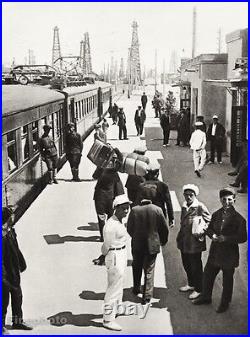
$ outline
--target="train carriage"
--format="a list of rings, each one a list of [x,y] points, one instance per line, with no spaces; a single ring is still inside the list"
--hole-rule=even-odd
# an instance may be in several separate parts
[[[35,199],[45,186],[48,180],[47,169],[46,165],[41,159],[37,145],[38,138],[43,134],[43,124],[50,124],[52,127],[52,134],[58,151],[59,159],[59,168],[66,162],[64,150],[65,128],[68,122],[74,122],[77,130],[81,135],[84,140],[92,130],[95,123],[99,122],[110,106],[112,98],[112,93],[111,84],[100,82],[95,84],[82,87],[74,87],[66,88],[62,91],[58,91],[39,86],[6,85],[2,87],[2,190],[2,200],[3,205],[12,205],[14,206],[17,217],[21,216],[33,200]]]
[[[63,155],[63,137],[62,133],[64,121],[63,108],[65,99],[63,94],[43,87],[27,86],[18,85],[14,86],[8,85],[2,87],[2,97],[3,101],[2,112],[2,173],[3,205],[13,205],[17,210],[26,208],[29,204],[39,193],[44,185],[44,176],[46,172],[46,165],[41,161],[38,150],[37,143],[38,138],[42,135],[44,124],[48,123],[52,125],[52,131],[55,142],[58,149],[59,156]]]
[[[72,122],[76,125],[77,132],[81,134],[84,139],[93,129],[94,124],[100,121],[100,120],[107,111],[109,107],[112,103],[112,88],[109,83],[101,82],[96,82],[95,84],[89,85],[85,87],[70,87],[66,88],[62,91],[65,95],[67,114],[68,121]]]

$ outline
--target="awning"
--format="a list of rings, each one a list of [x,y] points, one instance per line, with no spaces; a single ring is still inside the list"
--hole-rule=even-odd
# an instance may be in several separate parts
[[[230,80],[204,80],[204,82],[208,83],[215,86],[219,86],[228,88],[232,87],[232,82],[231,84]]]
[[[180,87],[187,86],[191,86],[191,82],[187,81],[180,81],[178,82],[177,82],[171,85],[173,87]]]
[[[227,88],[243,87],[247,87],[248,85],[248,81],[245,79],[240,78],[237,78],[233,79],[226,79],[216,80],[212,80],[208,79],[203,81],[205,82],[215,86],[219,86]]]

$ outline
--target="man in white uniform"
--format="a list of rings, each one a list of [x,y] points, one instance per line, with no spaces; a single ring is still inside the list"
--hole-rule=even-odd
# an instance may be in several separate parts
[[[206,152],[205,148],[206,144],[206,134],[200,129],[204,126],[202,122],[196,122],[195,125],[196,130],[192,133],[190,141],[190,146],[193,151],[193,159],[195,172],[199,178],[200,176],[201,178],[200,172],[203,168],[205,164],[206,156]]]
[[[113,202],[114,214],[107,221],[104,227],[103,232],[104,241],[102,248],[102,253],[105,257],[105,262],[107,270],[108,282],[106,293],[104,299],[104,303],[103,326],[108,329],[119,331],[123,329],[115,322],[115,318],[118,311],[118,306],[122,304],[123,288],[123,280],[125,269],[127,265],[127,252],[126,248],[127,232],[125,225],[122,223],[122,219],[126,217],[129,211],[129,206],[130,202],[126,195],[124,194],[116,197]]]

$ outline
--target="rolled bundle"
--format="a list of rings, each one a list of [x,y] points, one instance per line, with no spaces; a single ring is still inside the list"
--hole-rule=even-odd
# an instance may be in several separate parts
[[[144,176],[146,173],[148,164],[145,162],[138,159],[132,158],[129,156],[132,154],[123,154],[123,161],[121,166],[118,170],[122,173],[126,173],[130,175]]]
[[[132,152],[134,153],[131,153],[127,154],[128,159],[129,158],[132,158],[136,160],[138,160],[144,162],[148,164],[149,162],[149,158],[143,155],[139,154]]]

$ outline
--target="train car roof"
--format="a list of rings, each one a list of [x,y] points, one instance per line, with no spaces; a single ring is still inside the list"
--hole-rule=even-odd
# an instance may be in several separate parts
[[[98,89],[99,87],[104,88],[111,87],[111,84],[106,82],[100,81],[95,81],[95,84],[87,84],[86,86],[82,86],[76,87],[77,86],[67,87],[62,90],[69,95],[73,95],[74,94],[86,92],[90,91],[94,89]]]
[[[52,90],[42,86],[22,85],[2,85],[2,116],[12,114],[42,105],[62,100],[65,98],[64,94],[54,90]]]

